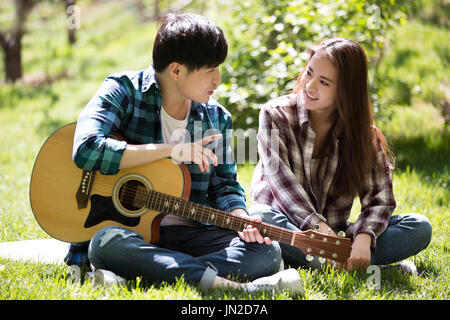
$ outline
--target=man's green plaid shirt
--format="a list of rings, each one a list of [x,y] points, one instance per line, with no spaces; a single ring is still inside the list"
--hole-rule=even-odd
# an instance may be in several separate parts
[[[160,114],[162,99],[154,70],[151,66],[144,70],[121,72],[107,77],[95,95],[88,103],[79,116],[74,140],[73,157],[75,164],[84,170],[98,170],[103,174],[116,174],[124,151],[128,143],[133,144],[163,143]],[[193,163],[185,163],[190,172],[192,183],[190,201],[209,206],[228,212],[238,208],[246,209],[244,190],[237,181],[237,169],[230,143],[232,138],[232,121],[231,114],[222,106],[211,98],[207,104],[192,102],[188,120],[186,142],[194,142],[208,135],[221,133],[223,138],[213,149],[220,162],[216,167],[211,165],[209,172],[201,172],[197,165]],[[72,245],[66,258],[66,263],[82,265],[87,261],[87,245]],[[118,134],[126,140],[120,141],[114,138]]]

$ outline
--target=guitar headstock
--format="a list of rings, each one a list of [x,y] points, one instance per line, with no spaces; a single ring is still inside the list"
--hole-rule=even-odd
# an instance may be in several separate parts
[[[311,256],[316,256],[341,263],[345,263],[350,255],[351,249],[351,242],[349,238],[345,238],[345,236],[336,236],[324,234],[313,230],[308,230],[306,231],[302,231],[296,232],[296,234],[293,245],[297,247],[307,255],[307,260]],[[326,260],[320,259],[324,262]]]

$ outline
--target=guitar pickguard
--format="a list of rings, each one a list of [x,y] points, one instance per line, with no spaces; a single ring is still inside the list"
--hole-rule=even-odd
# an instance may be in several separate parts
[[[122,224],[126,226],[133,227],[138,225],[140,221],[140,217],[127,217],[119,213],[116,209],[114,205],[111,197],[107,197],[95,194],[91,196],[90,200],[91,202],[91,208],[88,216],[84,224],[84,228],[89,228],[94,226],[104,221],[109,220],[115,221]]]

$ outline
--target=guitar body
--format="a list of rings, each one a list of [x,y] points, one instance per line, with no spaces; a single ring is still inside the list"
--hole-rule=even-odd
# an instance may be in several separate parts
[[[30,200],[33,213],[40,226],[51,236],[62,241],[73,242],[80,242],[89,241],[97,231],[107,226],[114,225],[125,227],[142,235],[147,242],[157,243],[159,232],[159,223],[164,215],[159,212],[147,209],[143,204],[146,199],[139,199],[139,194],[143,195],[149,189],[188,200],[190,191],[190,173],[184,165],[179,165],[172,160],[167,158],[144,165],[119,171],[116,175],[104,175],[94,171],[90,172],[79,169],[72,160],[73,141],[76,124],[72,123],[58,129],[49,137],[42,147],[36,159],[31,178],[30,187]],[[132,198],[128,195],[133,189]]]

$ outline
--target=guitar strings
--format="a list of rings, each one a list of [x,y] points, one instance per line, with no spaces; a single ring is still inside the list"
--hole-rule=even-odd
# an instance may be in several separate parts
[[[140,205],[145,206],[150,202],[149,199],[154,198],[151,202],[157,211],[165,212],[164,202],[168,201],[168,207],[172,207],[177,203],[179,207],[178,211],[185,211],[187,215],[180,215],[189,218],[189,213],[186,212],[186,209],[195,207],[196,217],[199,212],[201,215],[200,222],[203,218],[204,222],[210,222],[215,221],[215,225],[225,226],[228,216],[234,220],[227,224],[234,224],[238,218],[238,225],[247,224],[245,225],[251,224],[255,226],[260,225],[244,217],[234,216],[214,208],[209,208],[196,203],[190,202],[184,199],[165,194],[154,190],[148,191],[144,186],[127,186],[126,190],[122,191],[122,200],[134,201],[138,200]],[[286,233],[285,229],[279,228],[279,230],[276,226],[268,225],[273,231],[269,233],[271,237],[282,239],[284,233]],[[293,235],[286,235],[288,238],[284,241],[290,241]],[[205,218],[212,215],[213,213],[215,218],[211,219]],[[140,197],[135,197],[136,193],[140,193]],[[173,209],[172,211],[166,213],[173,213]],[[152,197],[152,193],[155,195]]]
[[[186,209],[191,209],[195,206],[195,215],[197,218],[197,212],[201,214],[199,221],[204,222],[210,222],[218,226],[231,225],[240,230],[243,224],[246,226],[250,224],[258,228],[265,227],[271,230],[265,234],[274,240],[278,239],[287,243],[291,242],[293,231],[277,227],[272,225],[256,223],[249,219],[244,217],[236,216],[227,213],[214,208],[209,208],[193,202],[153,190],[149,190],[143,185],[127,185],[125,189],[120,192],[122,201],[130,201],[137,205],[148,207],[151,198],[151,203],[156,211],[163,213],[174,213],[173,210],[170,212],[165,212],[164,206],[163,202],[167,202],[167,207],[177,204],[179,209],[177,211],[183,211],[187,214],[181,214],[182,217],[186,217],[192,219]],[[294,246],[305,248],[310,247],[313,251],[311,253],[333,259],[331,254],[336,253],[340,256],[345,246],[335,246],[339,250],[330,251],[325,247],[334,244],[330,243],[324,243],[320,240],[312,239],[298,231],[294,239]],[[110,188],[108,184],[97,181],[96,187],[102,185]],[[213,214],[215,218],[211,219],[206,219]],[[329,239],[334,239],[337,237],[332,236],[328,236]],[[318,253],[320,249],[324,250],[323,254]],[[322,243],[318,250],[317,243]],[[226,224],[228,218],[232,219]],[[285,231],[290,231],[288,235]]]
[[[139,186],[127,186],[125,190],[121,192],[122,196],[122,200],[127,200],[133,202],[142,206],[147,206],[147,203],[151,197],[152,199],[151,192],[155,195],[152,202],[156,207],[156,211],[164,212],[164,208],[162,206],[161,201],[169,201],[169,206],[172,205],[173,207],[173,202],[177,202],[178,205],[183,204],[185,209],[191,206],[197,206],[196,211],[199,210],[202,215],[211,213],[218,214],[217,218],[213,220],[221,219],[220,222],[226,221],[221,218],[227,218],[222,216],[223,214],[230,215],[214,208],[209,208],[196,203],[190,202],[184,199],[169,195],[153,190],[149,191],[143,185]],[[282,233],[284,229],[280,228],[280,233]],[[259,225],[256,223],[252,223],[254,226]],[[274,229],[276,226],[269,225]],[[328,238],[333,238],[333,236],[329,236]],[[138,192],[139,196],[135,197]],[[237,217],[242,219],[245,217]],[[157,202],[161,202],[158,205]],[[249,220],[248,222],[253,222]],[[238,216],[231,216],[236,217]]]
[[[199,206],[198,209],[202,211],[202,216],[204,213],[209,214],[216,214],[214,213],[220,214],[212,220],[223,222],[226,220],[226,216],[223,216],[223,214],[229,215],[221,212],[216,209],[212,208],[206,208],[198,204],[193,203],[180,198],[176,198],[172,196],[168,195],[152,190],[151,193],[154,193],[153,201],[155,208],[159,211],[165,211],[157,206],[161,206],[162,205],[155,202],[162,201],[168,201],[170,205],[174,206],[174,202],[179,205],[183,204],[184,209],[191,207],[195,205]],[[144,192],[138,192],[142,194],[140,194],[139,199],[145,201],[140,205],[147,205],[147,201],[152,197],[150,193],[148,193],[148,196],[142,193]],[[138,189],[144,189],[139,191],[144,191],[147,193],[147,189],[143,188]],[[281,228],[279,236],[281,236],[281,232],[286,232]],[[138,188],[131,187],[132,191],[138,191],[132,189],[136,189]],[[287,235],[289,236],[288,240],[291,240],[291,235]],[[327,238],[332,240],[332,235]],[[305,235],[304,239],[305,238],[309,239],[309,237]],[[256,226],[259,225],[256,223],[252,223]],[[245,222],[251,222],[249,221],[244,219]],[[318,240],[314,240],[311,242],[315,242]],[[327,246],[327,243],[323,244]],[[275,227],[274,225],[270,227]],[[242,224],[242,220],[240,223]],[[331,243],[328,245],[332,245]],[[143,196],[144,198],[140,197]]]

